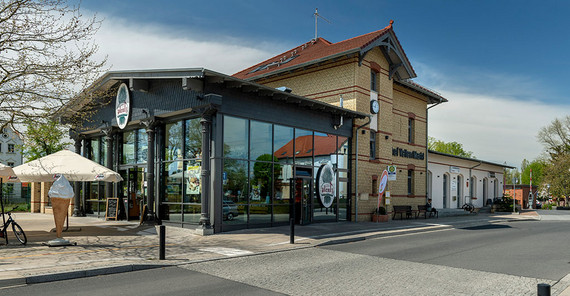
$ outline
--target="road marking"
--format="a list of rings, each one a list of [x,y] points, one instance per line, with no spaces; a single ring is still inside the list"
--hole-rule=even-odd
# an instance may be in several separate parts
[[[295,238],[295,242],[310,239],[320,239],[324,238],[346,236],[355,235],[359,234],[366,233],[370,235],[384,234],[388,234],[398,232],[404,232],[421,230],[446,227],[452,227],[451,225],[439,224],[428,224],[418,223],[424,225],[431,225],[424,227],[419,228],[416,226],[406,226],[390,228],[389,230],[377,230],[373,231],[369,230],[362,230],[345,232],[329,234],[320,235],[304,237],[299,239]],[[282,245],[291,243],[288,241],[283,242],[273,243],[265,246],[275,246]]]
[[[372,239],[376,240],[378,239],[382,239],[407,236],[422,234],[432,233],[446,231],[453,230],[456,228],[445,228],[447,229],[442,229],[427,231],[411,233],[398,234],[389,236],[385,236],[381,237],[369,238]]]
[[[233,248],[217,247],[210,247],[212,248],[208,248],[198,249],[201,251],[215,253],[223,255],[230,257],[247,255],[249,254],[253,254],[253,252],[245,250],[237,249]]]

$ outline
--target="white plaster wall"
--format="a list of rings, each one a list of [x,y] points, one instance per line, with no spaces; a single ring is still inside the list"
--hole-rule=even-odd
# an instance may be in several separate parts
[[[503,169],[500,165],[483,164],[475,168],[472,168],[480,163],[479,162],[446,156],[430,154],[428,161],[428,171],[431,172],[431,189],[429,194],[432,199],[432,205],[436,208],[444,208],[443,193],[443,177],[446,173],[449,177],[447,189],[447,203],[446,208],[460,208],[464,203],[469,203],[470,187],[475,186],[474,196],[477,198],[470,201],[475,207],[483,207],[487,199],[491,199],[503,196]],[[456,190],[452,190],[452,184],[455,180],[457,188],[461,188],[459,197]],[[471,168],[471,176],[476,177],[476,184],[471,184],[470,179],[470,168]],[[483,185],[486,178],[489,186],[485,193],[483,187]],[[495,178],[490,178],[490,172],[494,172]],[[455,167],[454,172],[451,172],[451,166]],[[462,181],[458,182],[458,177],[462,177]]]

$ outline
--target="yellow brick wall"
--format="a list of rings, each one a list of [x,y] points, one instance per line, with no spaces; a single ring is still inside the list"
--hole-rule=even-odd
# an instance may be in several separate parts
[[[332,104],[338,106],[339,96],[343,96],[345,108],[369,114],[370,98],[370,63],[374,62],[380,65],[381,69],[377,76],[378,82],[380,111],[377,117],[378,125],[376,144],[376,159],[370,160],[369,156],[370,130],[368,126],[358,130],[358,191],[356,193],[355,172],[352,173],[353,180],[352,185],[353,198],[358,198],[358,221],[370,221],[370,215],[377,206],[377,188],[373,189],[373,176],[381,176],[383,170],[389,165],[397,165],[397,180],[388,182],[387,190],[391,193],[391,205],[412,205],[414,210],[419,205],[425,204],[426,184],[426,165],[425,160],[411,159],[392,155],[392,148],[401,148],[426,154],[426,98],[421,94],[396,84],[388,76],[390,67],[379,48],[375,48],[368,53],[359,66],[357,56],[347,57],[302,69],[289,73],[255,81],[273,88],[284,86],[292,88],[292,93]],[[407,144],[408,112],[415,114],[415,144]],[[407,169],[409,164],[415,165],[414,178],[414,196],[407,196]],[[355,120],[355,129],[369,120]],[[352,151],[356,151],[354,135]],[[353,202],[353,220],[355,215],[355,202]],[[353,155],[352,169],[356,168]],[[392,207],[388,205],[387,210],[391,211]]]

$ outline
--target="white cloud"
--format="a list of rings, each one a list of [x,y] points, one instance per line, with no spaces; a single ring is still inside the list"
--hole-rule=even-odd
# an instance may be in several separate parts
[[[430,136],[446,141],[455,141],[463,144],[465,149],[473,152],[478,159],[500,163],[508,162],[507,164],[519,167],[523,159],[532,160],[541,155],[543,147],[537,140],[536,136],[541,128],[549,124],[554,118],[566,116],[570,106],[562,106],[548,105],[538,101],[522,101],[512,98],[441,90],[442,95],[450,101],[429,110],[429,132]]]
[[[184,30],[167,27],[159,24],[142,24],[129,22],[109,16],[104,16],[104,21],[95,39],[99,46],[99,57],[108,55],[108,65],[114,70],[158,69],[179,68],[205,68],[230,75],[236,72],[272,56],[277,51],[273,48],[281,45],[250,42],[227,36],[217,36],[206,34],[202,32],[192,32],[191,28]]]

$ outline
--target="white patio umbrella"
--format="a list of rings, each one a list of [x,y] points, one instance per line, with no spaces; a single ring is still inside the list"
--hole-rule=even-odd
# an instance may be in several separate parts
[[[70,181],[97,181],[118,182],[123,180],[120,174],[110,169],[69,150],[61,150],[61,151],[48,155],[13,168],[14,173],[21,182],[54,182],[54,175],[62,174]]]
[[[110,169],[69,150],[63,150],[12,168],[19,181],[24,182],[54,182],[61,174],[69,181],[97,181],[118,182],[123,180],[120,174]],[[62,246],[71,244],[70,242],[60,237],[48,242],[48,246]],[[63,211],[61,214],[56,212],[54,207],[54,218],[56,218],[56,230],[64,224],[58,220],[61,215],[65,215],[68,220],[67,211]]]

